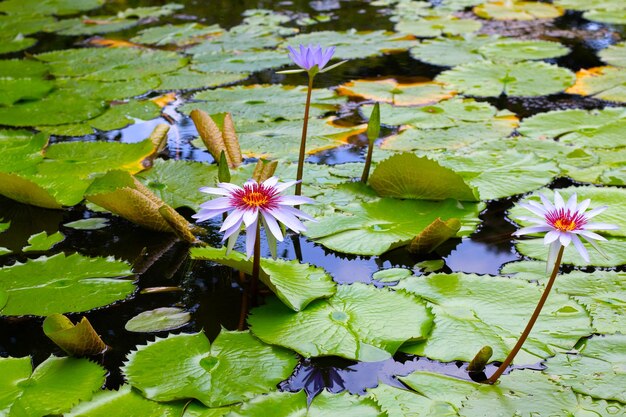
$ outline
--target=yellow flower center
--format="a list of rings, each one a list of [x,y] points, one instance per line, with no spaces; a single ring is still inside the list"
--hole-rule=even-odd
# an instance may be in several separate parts
[[[566,232],[569,231],[575,230],[579,227],[574,219],[564,218],[558,218],[554,223],[554,227],[560,231]]]
[[[251,191],[243,195],[242,199],[244,203],[250,207],[258,207],[263,206],[267,204],[269,200],[269,196],[264,193],[256,191]]]

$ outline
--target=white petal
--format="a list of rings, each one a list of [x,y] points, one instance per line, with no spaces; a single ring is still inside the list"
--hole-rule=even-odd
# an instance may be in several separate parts
[[[525,203],[520,203],[519,206],[524,208],[528,210],[541,217],[544,217],[546,212],[545,208],[539,204],[533,201],[532,201],[527,204]]]
[[[231,228],[233,225],[237,224],[241,224],[242,218],[244,214],[244,210],[234,209],[228,216],[223,223],[221,228],[220,229],[222,232],[226,230]]]
[[[609,259],[608,255],[600,248],[594,240],[589,240],[585,239],[598,253],[606,259]]]
[[[275,188],[279,193],[292,186],[299,182],[294,180],[295,181],[290,181],[280,184],[276,185]]]
[[[559,240],[562,245],[566,247],[569,245],[572,239],[572,233],[568,232],[560,232],[559,235]]]
[[[576,233],[586,238],[587,239],[593,239],[602,241],[606,241],[606,239],[602,236],[593,232],[586,230],[580,230],[575,232]]]
[[[613,224],[603,223],[586,223],[582,228],[582,229],[589,230],[618,230],[619,226]]]
[[[252,223],[251,225],[246,228],[246,254],[248,259],[253,255],[256,239],[256,235],[258,220]]]
[[[571,211],[569,212],[573,212],[576,210],[577,204],[577,194],[575,193],[573,193],[568,200],[566,204],[565,209]]]
[[[584,214],[587,219],[589,219],[605,211],[608,207],[609,206],[600,206],[602,207],[598,207]]]
[[[238,229],[235,233],[230,236],[228,240],[226,254],[228,255],[232,250],[235,244],[240,233],[240,229]]]
[[[257,221],[258,217],[259,210],[257,209],[249,209],[244,211],[243,218],[244,223],[246,226],[247,229],[252,223]]]
[[[588,252],[578,237],[578,236],[573,235],[575,236],[572,236],[572,241],[574,246],[577,250],[581,256],[587,263],[590,261],[589,257]]]
[[[552,230],[551,226],[533,226],[527,227],[520,229],[513,233],[514,236],[519,236],[527,234],[531,234],[535,233],[546,232]]]
[[[587,200],[583,200],[576,208],[576,211],[582,213],[582,212],[586,211],[589,206],[591,201],[590,199],[585,199]]]
[[[192,218],[197,219],[197,223],[202,222],[208,220],[221,214],[224,213],[224,210],[218,209],[211,210],[203,209],[197,213],[191,216]]]
[[[274,176],[265,180],[262,184],[267,187],[274,187],[278,182],[278,178]]]
[[[546,198],[542,193],[538,193],[539,196],[546,210],[547,211],[551,211],[555,209],[555,208],[551,201]]]
[[[277,247],[276,238],[270,231],[268,234],[268,230],[270,229],[264,216],[261,216],[261,219],[266,232],[266,238],[271,255],[273,259],[276,259],[277,255]],[[282,238],[282,233],[281,236]]]
[[[222,240],[222,242],[229,238],[234,234],[238,234],[239,233],[241,229],[242,221],[240,220],[239,222],[235,224],[231,227],[223,231],[224,233]]]
[[[549,275],[552,272],[555,267],[556,259],[559,251],[561,247],[561,245],[558,240],[556,240],[550,245],[546,266],[546,270]]]
[[[306,213],[300,210],[293,207],[287,206],[281,206],[280,209],[295,216],[299,217],[306,220],[315,221],[315,219]]]
[[[520,217],[516,217],[516,219],[524,221],[530,222],[541,225],[547,225],[545,219],[541,219],[533,217],[523,216],[518,216]]]
[[[562,197],[559,192],[555,190],[554,193],[554,205],[557,210],[565,208],[565,203]]]
[[[544,244],[549,244],[555,242],[559,237],[559,232],[555,230],[550,230],[544,237]]]
[[[216,185],[221,188],[222,188],[231,192],[237,191],[241,191],[244,189],[234,184],[221,182]]]
[[[299,233],[300,232],[306,230],[305,226],[294,216],[283,209],[285,208],[280,208],[267,211],[277,220],[282,223],[287,227],[292,230]]]
[[[277,222],[275,218],[266,210],[262,210],[261,213],[264,224],[272,236],[273,236],[279,241],[283,242],[283,236],[280,227]]]
[[[279,200],[279,204],[292,205],[308,204],[312,204],[315,202],[312,198],[301,196],[290,195],[286,196],[280,196]]]
[[[198,190],[204,193],[219,195],[229,195],[230,193],[226,190],[220,188],[208,187],[202,187]]]
[[[207,201],[201,204],[200,207],[203,209],[228,209],[232,208],[232,205],[230,201],[230,198],[226,197],[221,197],[219,198]]]

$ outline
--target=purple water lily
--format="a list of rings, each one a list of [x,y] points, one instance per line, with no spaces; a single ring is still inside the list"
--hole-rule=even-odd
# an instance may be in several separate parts
[[[298,181],[292,181],[279,184],[277,177],[272,177],[259,184],[253,180],[248,180],[242,187],[229,183],[217,183],[218,188],[206,187],[200,188],[201,192],[224,196],[206,202],[200,205],[201,209],[198,213],[192,216],[198,222],[208,220],[225,212],[229,212],[221,227],[220,231],[224,232],[223,241],[228,240],[228,250],[230,251],[234,245],[240,232],[242,224],[246,227],[246,253],[248,258],[253,254],[256,238],[256,230],[260,219],[266,231],[268,241],[283,241],[283,236],[279,223],[298,233],[307,229],[298,218],[313,220],[309,215],[293,207],[296,205],[312,203],[312,199],[300,196],[287,196],[280,194]]]
[[[289,56],[296,65],[309,72],[316,64],[318,70],[322,70],[332,57],[335,51],[335,47],[328,47],[325,51],[320,45],[314,46],[310,44],[307,46],[299,45],[299,50],[288,45],[289,52],[290,50]]]

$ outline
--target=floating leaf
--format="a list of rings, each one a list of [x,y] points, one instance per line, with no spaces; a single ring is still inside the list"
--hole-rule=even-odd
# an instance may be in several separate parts
[[[375,272],[371,278],[377,281],[386,283],[391,282],[397,282],[403,279],[413,275],[412,271],[408,269],[402,268],[390,268]]]
[[[198,23],[184,23],[186,24],[172,25],[170,24],[161,26],[153,27],[141,30],[138,35],[130,39],[131,42],[160,46],[164,45],[173,44],[179,46],[187,45],[199,42],[205,37],[212,35],[217,35],[221,34],[223,30],[217,25],[213,25],[208,27]]]
[[[626,9],[621,10],[591,10],[582,14],[584,18],[592,21],[605,23],[609,24],[620,25],[626,25]]]
[[[194,55],[191,65],[192,69],[204,72],[214,72],[247,73],[264,70],[272,68],[278,68],[288,64],[291,60],[286,52],[278,50],[253,50],[249,51],[239,51],[236,55],[229,51],[224,51],[201,54]]]
[[[296,311],[302,310],[315,299],[331,297],[335,292],[336,286],[331,277],[323,269],[295,261],[286,261],[279,259],[262,258],[260,280],[273,291],[286,306]],[[190,252],[192,259],[198,259],[209,260],[232,267],[248,274],[252,274],[252,260],[248,260],[243,254],[234,251],[227,255],[225,248],[220,249],[206,247],[202,248],[192,248]]]
[[[438,218],[413,239],[409,245],[408,251],[412,253],[430,253],[443,243],[449,239],[455,237],[461,226],[459,220],[454,218],[449,219],[445,222]]]
[[[118,278],[133,275],[127,263],[109,258],[90,258],[78,254],[66,255],[60,253],[51,257],[43,257],[6,267],[0,268],[0,288],[8,293],[8,303],[0,311],[1,315],[34,315],[45,316],[56,313],[80,312],[106,305],[125,298],[135,290],[132,280]],[[33,298],[38,302],[32,303]]]
[[[361,80],[351,81],[340,86],[337,90],[338,93],[343,95],[356,96],[371,100],[389,103],[399,106],[409,106],[433,104],[452,97],[456,93],[440,83],[432,82],[398,83],[395,79],[383,79],[381,80]]]
[[[443,200],[451,198],[463,201],[478,201],[476,191],[466,184],[463,178],[453,171],[440,165],[436,162],[424,157],[419,157],[414,154],[402,153],[391,157],[379,163],[369,179],[370,186],[380,195],[384,197],[406,198],[424,200]]]
[[[620,42],[600,51],[598,55],[604,62],[610,65],[620,67],[626,67],[626,42]]]
[[[626,335],[617,334],[601,337],[597,336],[584,341],[578,352],[558,354],[547,361],[547,368],[544,372],[553,377],[558,384],[569,387],[579,393],[589,395],[596,398],[626,402],[626,394],[623,389],[626,384],[626,374],[623,369],[626,364]]]
[[[376,201],[341,207],[339,212],[316,218],[317,223],[308,223],[305,235],[328,248],[339,252],[363,255],[380,255],[388,250],[406,245],[418,234],[436,219],[459,218],[462,224],[460,236],[470,234],[477,225],[480,205],[474,203],[460,202],[450,199],[439,201],[415,200],[401,200],[389,198],[384,198]]]
[[[140,313],[129,320],[125,326],[125,330],[133,332],[156,332],[173,330],[181,327],[187,324],[191,319],[190,313],[179,308],[171,307],[164,307]]]
[[[300,44],[306,45],[311,44],[320,44],[328,47],[333,46],[337,47],[332,57],[339,59],[357,59],[379,55],[388,52],[405,50],[416,44],[416,41],[404,35],[396,33],[391,33],[380,30],[371,32],[359,32],[353,29],[344,32],[326,31],[318,31],[294,36],[289,38],[289,45],[296,47]]]
[[[124,385],[116,391],[100,391],[96,393],[91,401],[85,401],[78,404],[69,412],[64,414],[67,417],[108,417],[122,413],[128,416],[157,417],[180,417],[185,407],[185,403],[162,403],[148,400],[138,392],[132,389],[130,385]]]
[[[435,274],[404,279],[394,289],[405,290],[426,300],[435,317],[433,329],[429,337],[422,343],[403,346],[403,351],[446,362],[456,360],[470,361],[478,350],[487,344],[494,349],[493,361],[502,361],[512,348],[541,296],[543,288],[523,281],[497,277],[456,273],[452,274]],[[572,348],[580,338],[591,334],[590,320],[585,310],[567,296],[560,294],[551,294],[532,332],[515,359],[515,364],[532,364],[560,350]]]
[[[481,5],[474,7],[473,12],[481,18],[500,20],[520,20],[551,19],[563,15],[564,11],[562,8],[550,4],[533,1],[523,1],[511,0],[497,1],[489,0]]]
[[[40,15],[68,15],[97,8],[103,5],[105,0],[6,0],[0,6],[0,12],[4,12],[10,15],[19,15],[21,14],[32,15],[34,10]]]
[[[95,15],[93,16],[85,16],[60,20],[47,25],[44,29],[48,32],[53,32],[60,35],[71,36],[92,35],[119,31],[133,27],[140,22],[136,19],[126,19],[115,16],[103,16]]]
[[[185,67],[184,68],[160,76],[161,81],[158,90],[181,90],[214,87],[230,84],[244,80],[249,77],[248,73],[209,72],[195,71]],[[176,108],[179,110],[185,105]]]
[[[313,301],[304,311],[294,312],[275,299],[269,300],[267,304],[253,310],[248,319],[252,333],[266,343],[281,345],[291,349],[306,357],[319,356],[338,356],[350,359],[365,361],[378,361],[390,358],[404,342],[423,339],[429,331],[431,326],[430,314],[419,300],[407,294],[374,287],[359,283],[348,285],[340,285],[332,298]]]
[[[54,82],[43,79],[44,69],[31,62],[22,60],[0,60],[0,106],[10,106],[19,101],[24,100],[36,100],[42,98],[54,87]],[[3,41],[3,45],[6,47],[7,43]],[[0,46],[0,53],[4,53],[1,48]]]
[[[606,66],[579,70],[576,74],[576,83],[565,91],[568,93],[589,96],[604,100],[620,102],[626,102],[626,86],[623,85],[626,83],[626,68],[622,68]]]
[[[4,37],[11,38],[33,34],[41,31],[47,25],[54,22],[54,18],[50,16],[38,15],[20,15],[18,19],[14,16],[6,15],[0,15],[0,33],[2,33]]]
[[[467,95],[483,97],[497,97],[503,94],[510,96],[539,96],[561,92],[573,84],[574,80],[574,74],[564,68],[542,62],[525,61],[514,63],[498,63],[487,61],[489,62],[477,62],[461,65],[449,70],[445,71],[436,77],[435,81],[447,84],[449,88],[453,88]]]
[[[296,363],[294,355],[286,350],[265,345],[254,338],[247,332],[233,332],[222,330],[212,345],[203,333],[171,335],[164,339],[158,338],[144,346],[140,346],[128,355],[128,360],[122,369],[130,385],[140,390],[147,398],[158,401],[168,401],[179,399],[196,398],[209,407],[217,407],[236,403],[274,390],[277,383],[288,377]]]
[[[83,219],[67,223],[62,226],[78,230],[96,230],[101,229],[108,226],[109,220],[105,218],[93,217],[94,218]]]
[[[99,354],[106,350],[107,346],[96,332],[87,318],[83,316],[80,322],[75,325],[65,316],[61,314],[54,314],[47,316],[43,323],[43,328],[44,332],[56,345],[60,347],[67,353],[71,355],[82,356],[86,356]]]
[[[67,77],[55,79],[55,85],[59,90],[68,94],[80,95],[94,99],[109,100],[120,100],[142,95],[151,90],[157,89],[160,84],[159,77],[153,76],[137,79],[110,81],[88,80],[81,78],[71,78]],[[125,103],[115,102],[107,108],[116,107]],[[133,104],[139,101],[132,101]],[[148,100],[139,102],[144,103]]]
[[[3,157],[3,162],[0,168],[0,172],[15,172],[24,170],[28,170],[43,159],[43,148],[48,144],[48,136],[44,134],[34,134],[25,130],[0,130],[0,152]]]
[[[29,245],[22,249],[23,252],[44,251],[48,251],[58,243],[62,242],[66,237],[60,232],[56,232],[49,235],[44,231],[29,237],[28,242]]]
[[[453,37],[441,37],[430,40],[425,40],[415,47],[411,48],[410,53],[412,57],[419,60],[430,64],[442,66],[454,66],[475,61],[481,61],[486,59],[480,52],[480,47],[495,42],[498,38],[485,35],[475,35],[477,36]]]
[[[590,244],[583,243],[589,254],[590,262],[586,263],[580,256],[577,250],[571,245],[566,248],[563,257],[563,263],[578,266],[586,266],[591,265],[605,267],[612,267],[626,264],[626,239],[622,238],[610,238],[605,242],[601,242],[602,251],[607,255],[608,259],[596,252]],[[543,261],[547,261],[548,247],[543,244],[543,238],[539,239],[530,239],[516,242],[516,250],[525,256]]]
[[[3,388],[0,392],[0,412],[4,415],[35,416],[58,415],[67,411],[78,402],[91,399],[93,393],[101,387],[105,380],[105,370],[99,365],[85,359],[67,358],[61,358],[50,356],[31,373],[31,358],[0,358],[0,371],[3,376],[2,381],[6,381],[6,386],[0,381],[0,387],[8,388],[8,392]]]
[[[179,110],[186,113],[194,109],[199,109],[211,114],[226,112],[230,112],[237,122],[247,121],[272,121],[277,119],[294,120],[303,120],[306,91],[306,87],[298,87],[275,85],[251,85],[203,91],[193,96],[194,100],[203,100],[199,102],[194,102],[183,105]],[[310,116],[315,117],[321,116],[334,108],[343,101],[335,96],[334,92],[326,89],[313,89]],[[281,102],[281,106],[275,106],[277,100]]]
[[[430,16],[415,20],[406,20],[402,19],[393,27],[397,32],[404,33],[408,33],[420,37],[438,37],[444,35],[458,35],[472,33],[481,29],[482,23],[476,20],[468,19],[462,19],[452,16]]]
[[[286,392],[278,392],[256,397],[228,415],[235,417],[251,417],[263,415],[270,411],[273,417],[289,417],[293,416],[304,417],[330,417],[340,415],[344,417],[381,417],[386,416],[378,408],[373,401],[367,398],[351,395],[346,392],[334,394],[324,390],[311,401],[307,399],[307,393],[303,390],[296,393]]]
[[[624,3],[620,0],[555,0],[554,3],[559,6],[565,9],[570,9],[574,10],[583,11],[598,9],[607,10],[619,10],[624,8]]]

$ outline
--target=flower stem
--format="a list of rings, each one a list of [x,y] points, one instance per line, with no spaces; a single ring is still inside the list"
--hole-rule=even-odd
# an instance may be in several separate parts
[[[257,297],[260,268],[260,221],[257,221],[256,234],[253,256],[252,276],[250,286],[250,297],[252,297],[253,302],[253,306]]]
[[[362,175],[361,180],[362,184],[366,184],[369,176],[369,174],[371,163],[373,152],[374,145],[373,141],[370,141],[366,158],[365,164]]]
[[[557,276],[565,247],[561,245],[551,275],[542,295],[527,325],[517,343],[501,365],[487,381],[490,384],[494,384],[513,360],[530,333],[546,301]]]
[[[309,80],[308,87],[305,109],[303,125],[301,142],[300,146],[296,180],[299,181],[296,185],[295,191],[295,195],[301,195],[301,182],[303,175],[303,167],[305,155],[306,144],[308,124],[310,104],[313,85],[313,76],[309,76]]]

